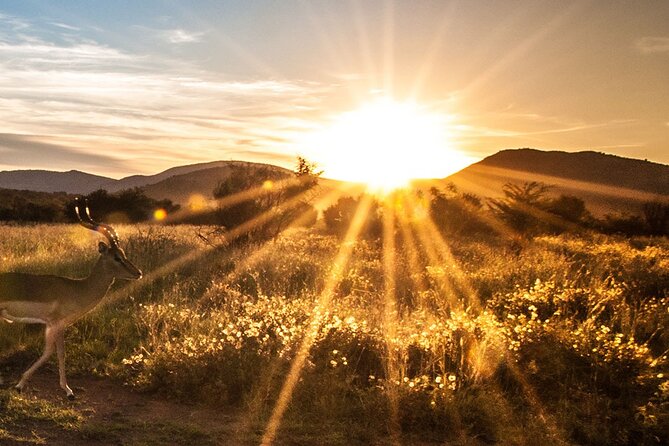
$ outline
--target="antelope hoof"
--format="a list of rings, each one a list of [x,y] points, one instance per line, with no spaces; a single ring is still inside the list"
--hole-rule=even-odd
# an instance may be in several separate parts
[[[76,398],[74,394],[72,393],[67,395],[67,399],[70,401],[74,401]]]
[[[14,388],[15,391],[20,394],[22,393],[22,386],[18,385],[17,384]]]

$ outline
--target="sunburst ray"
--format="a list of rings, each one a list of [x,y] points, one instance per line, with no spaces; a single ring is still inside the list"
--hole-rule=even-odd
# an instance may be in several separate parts
[[[347,232],[342,242],[322,292],[317,300],[312,317],[302,341],[296,354],[292,361],[290,369],[282,387],[261,441],[261,445],[269,445],[273,443],[284,414],[292,397],[294,390],[302,371],[305,362],[318,333],[320,323],[315,310],[319,308],[328,308],[336,288],[342,277],[358,236],[368,214],[372,202],[371,197],[365,195],[361,200]]]
[[[386,378],[389,383],[401,381],[400,362],[396,352],[398,317],[398,308],[396,300],[396,257],[395,234],[395,212],[391,197],[387,197],[383,204],[383,222],[382,259],[384,280],[383,301],[383,313],[382,328],[385,339],[387,355],[386,362]],[[390,415],[389,426],[392,444],[400,445],[399,395],[397,387],[390,384],[387,390],[389,403]]]

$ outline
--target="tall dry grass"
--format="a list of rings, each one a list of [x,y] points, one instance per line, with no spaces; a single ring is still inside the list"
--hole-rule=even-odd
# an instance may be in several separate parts
[[[531,444],[657,444],[669,441],[669,390],[667,352],[669,345],[669,241],[661,239],[561,235],[536,238],[519,252],[510,252],[496,238],[446,240],[454,261],[437,263],[422,249],[412,252],[398,240],[393,330],[388,325],[381,245],[372,241],[359,241],[327,307],[317,305],[341,242],[315,230],[297,230],[268,243],[212,249],[201,241],[195,227],[118,227],[130,259],[146,272],[148,281],[125,289],[118,283],[119,299],[108,302],[71,328],[66,335],[70,369],[114,376],[145,390],[242,409],[249,427],[245,435],[257,435],[269,417],[296,352],[305,335],[314,340],[278,435],[319,439],[327,443],[381,443],[393,428],[390,420],[396,420],[402,436],[411,439],[472,443]],[[75,226],[3,226],[0,230],[0,269],[82,276],[95,260],[95,236]],[[3,362],[22,351],[36,354],[41,347],[40,332],[30,327],[2,324],[0,333]],[[150,274],[187,255],[188,261],[157,276]]]

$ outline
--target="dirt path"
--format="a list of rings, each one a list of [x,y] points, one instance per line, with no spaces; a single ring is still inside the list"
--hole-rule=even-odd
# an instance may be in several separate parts
[[[72,409],[84,419],[76,426],[65,426],[47,418],[43,419],[28,417],[24,420],[19,419],[7,426],[0,426],[22,441],[0,438],[0,445],[44,444],[57,446],[102,445],[132,445],[136,444],[153,445],[212,445],[253,444],[249,438],[241,439],[239,416],[209,407],[185,402],[168,400],[159,396],[136,392],[116,381],[88,376],[72,376],[69,380],[77,398],[68,402],[59,386],[56,371],[46,365],[32,379],[22,395],[23,399],[38,412]],[[6,382],[15,382],[15,376],[4,376]]]

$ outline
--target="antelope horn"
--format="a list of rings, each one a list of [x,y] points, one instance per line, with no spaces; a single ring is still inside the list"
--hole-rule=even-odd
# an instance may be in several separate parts
[[[75,212],[79,220],[80,224],[86,228],[100,233],[106,237],[111,245],[118,246],[118,236],[114,228],[109,225],[94,221],[91,216],[87,200],[85,200],[85,211],[86,221],[81,216],[79,205],[79,198],[76,198]]]

